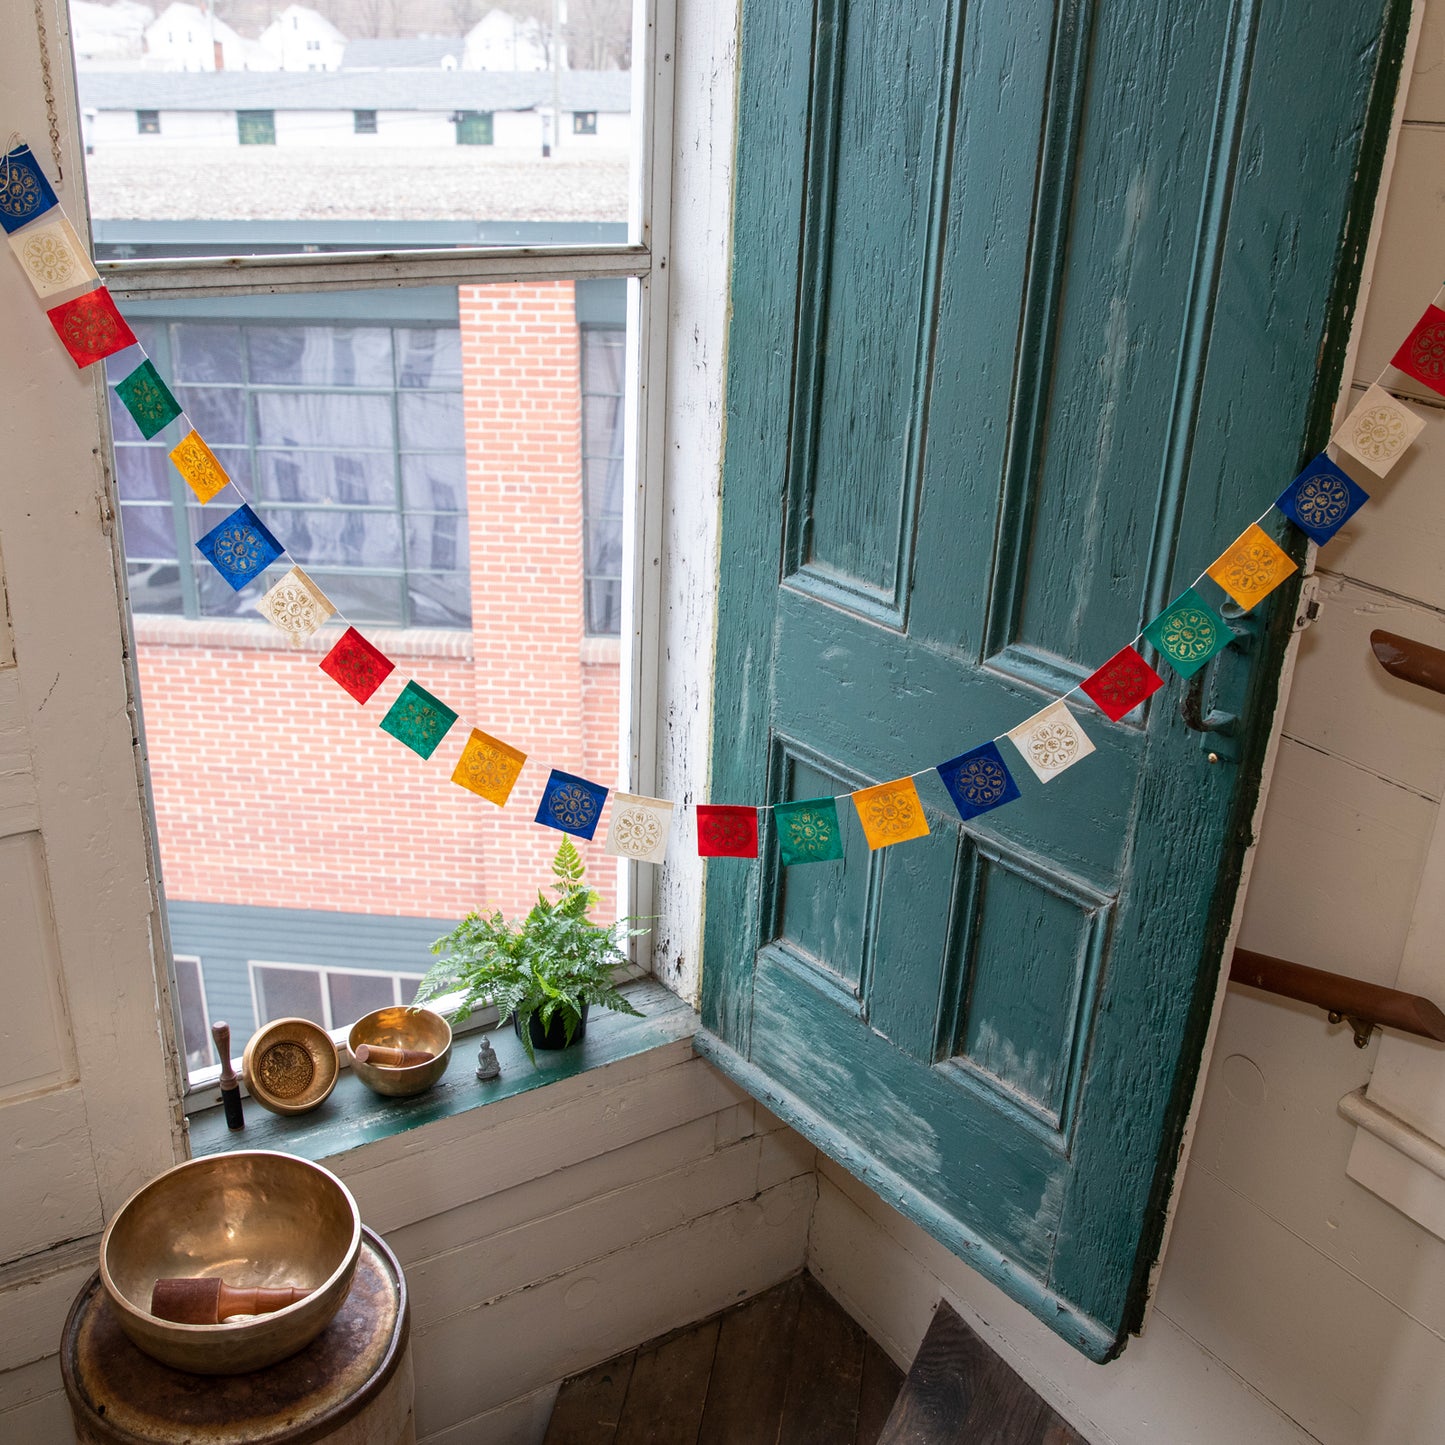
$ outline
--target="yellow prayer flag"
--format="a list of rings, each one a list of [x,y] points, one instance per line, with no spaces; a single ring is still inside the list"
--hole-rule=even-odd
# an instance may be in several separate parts
[[[526,755],[507,744],[474,727],[452,776],[453,782],[475,793],[500,807],[505,805],[526,760]]]
[[[866,838],[871,850],[927,835],[929,830],[915,783],[909,776],[855,792],[852,796]]]
[[[1297,569],[1297,564],[1256,524],[1252,524],[1210,567],[1206,573],[1247,612]]]
[[[191,430],[169,454],[171,460],[202,504],[211,500],[230,483],[230,478],[205,442],[195,430]]]

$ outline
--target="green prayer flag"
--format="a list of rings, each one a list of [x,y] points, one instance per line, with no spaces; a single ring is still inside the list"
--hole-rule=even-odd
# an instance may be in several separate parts
[[[788,865],[835,860],[845,857],[835,798],[825,797],[775,805],[773,810],[782,863]]]
[[[1190,677],[1233,640],[1234,635],[1222,616],[1210,607],[1191,586],[1145,628],[1143,635],[1181,677]]]
[[[115,386],[117,394],[125,405],[141,433],[147,439],[152,438],[169,423],[181,415],[182,409],[149,358]]]
[[[411,679],[380,722],[379,726],[424,758],[429,758],[459,715]]]

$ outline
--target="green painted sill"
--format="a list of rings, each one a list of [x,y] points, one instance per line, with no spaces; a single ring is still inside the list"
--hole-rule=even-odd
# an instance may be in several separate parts
[[[431,1091],[411,1099],[385,1099],[366,1088],[350,1069],[343,1069],[331,1096],[312,1113],[291,1117],[269,1113],[253,1100],[245,1099],[246,1128],[229,1132],[219,1105],[190,1116],[189,1125],[192,1158],[242,1149],[271,1149],[319,1162],[365,1145],[506,1099],[693,1035],[698,1017],[686,1003],[656,981],[646,978],[623,986],[623,991],[642,1013],[641,1019],[593,1009],[583,1043],[562,1051],[537,1053],[538,1068],[533,1069],[510,1025],[487,1033],[502,1067],[501,1077],[484,1083],[475,1078],[478,1034],[465,1035],[456,1041],[447,1073]]]

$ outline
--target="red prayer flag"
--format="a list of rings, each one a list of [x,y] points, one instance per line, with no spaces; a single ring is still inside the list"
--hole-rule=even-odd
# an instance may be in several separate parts
[[[319,666],[359,703],[365,704],[396,666],[353,628],[349,627]]]
[[[137,338],[117,309],[106,287],[101,287],[52,308],[46,313],[62,343],[78,367],[83,368],[137,343]]]
[[[754,858],[758,856],[758,815],[755,807],[699,804],[697,810],[698,856]]]
[[[1417,379],[1438,393],[1445,395],[1445,312],[1431,304],[1391,360],[1393,366]]]
[[[1117,721],[1164,685],[1163,678],[1131,647],[1125,647],[1081,684],[1081,690],[1112,720]]]

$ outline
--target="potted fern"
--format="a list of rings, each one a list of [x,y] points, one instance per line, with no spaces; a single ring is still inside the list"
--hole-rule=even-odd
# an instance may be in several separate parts
[[[446,1014],[455,1025],[476,1009],[494,1003],[504,1023],[509,1018],[535,1068],[535,1049],[564,1049],[584,1036],[589,1006],[595,1004],[625,1014],[640,1015],[613,983],[613,967],[626,961],[619,942],[647,931],[623,919],[604,927],[586,916],[599,896],[584,883],[584,864],[571,839],[565,837],[553,862],[555,902],[540,892],[536,904],[522,921],[510,924],[500,911],[468,914],[451,933],[433,943],[432,951],[442,957],[423,978],[414,1003],[419,1005],[460,990],[461,998]]]

